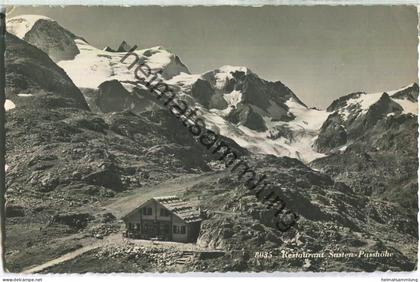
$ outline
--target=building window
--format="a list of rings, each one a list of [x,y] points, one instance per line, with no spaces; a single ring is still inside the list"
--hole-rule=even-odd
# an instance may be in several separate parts
[[[170,212],[166,209],[162,208],[160,210],[160,216],[163,217],[168,217],[170,216]]]
[[[152,215],[152,208],[150,207],[147,207],[143,208],[143,215],[147,216],[148,215]]]
[[[181,226],[173,225],[173,233],[176,234],[185,234],[186,232],[186,226],[182,225],[184,226]]]
[[[129,223],[128,226],[128,230],[132,230],[133,228],[133,223]]]

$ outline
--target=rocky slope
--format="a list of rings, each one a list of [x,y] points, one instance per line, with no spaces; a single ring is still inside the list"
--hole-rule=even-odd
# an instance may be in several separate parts
[[[267,156],[250,159],[258,173],[268,175],[274,191],[285,201],[290,209],[296,211],[301,217],[296,227],[282,233],[274,226],[273,210],[268,209],[246,188],[231,175],[223,176],[213,182],[208,182],[197,185],[185,193],[186,197],[199,197],[208,218],[204,221],[197,244],[230,251],[234,264],[223,265],[223,259],[197,262],[197,268],[216,271],[221,267],[224,271],[265,270],[302,270],[321,271],[327,269],[331,271],[356,270],[366,271],[392,269],[411,269],[416,256],[415,243],[418,235],[416,214],[398,205],[364,196],[354,192],[346,184],[334,181],[326,175],[310,169],[295,159]],[[362,250],[367,251],[386,250],[395,254],[392,258],[361,259],[351,260],[333,258],[298,260],[281,259],[282,252],[299,253],[358,252]],[[272,259],[256,258],[255,252],[273,252]],[[405,249],[399,241],[402,237],[405,244],[413,248]]]
[[[19,269],[19,258],[26,252],[25,245],[42,257],[42,249],[46,241],[62,237],[86,227],[86,223],[97,216],[81,211],[88,206],[95,206],[116,196],[120,193],[189,173],[198,173],[209,170],[208,163],[211,157],[202,145],[193,140],[186,127],[166,111],[160,110],[145,112],[141,115],[125,112],[103,114],[90,111],[81,93],[64,72],[44,52],[12,35],[8,34],[6,56],[6,95],[13,107],[7,107],[7,154],[6,158],[7,212],[8,216],[7,229],[9,239],[6,243],[9,251],[8,267]],[[246,152],[231,141],[225,139],[240,151]],[[26,258],[23,263],[31,263],[30,258]]]
[[[328,109],[331,113],[327,120],[323,125],[319,137],[315,143],[319,151],[328,152],[329,156],[313,161],[311,165],[316,168],[320,169],[340,181],[347,183],[354,191],[398,203],[415,211],[417,210],[417,193],[418,179],[417,172],[418,164],[417,153],[418,125],[417,109],[418,85],[414,84],[399,90],[388,93],[367,94],[361,93],[350,94],[334,101]]]
[[[274,211],[263,204],[231,173],[221,172],[188,188],[183,194],[184,198],[199,204],[203,213],[203,221],[198,240],[195,246],[179,244],[172,246],[167,243],[149,245],[135,240],[108,245],[69,262],[55,266],[44,272],[75,272],[98,271],[102,272],[185,271],[222,272],[231,271],[364,271],[411,270],[415,268],[417,241],[416,216],[403,208],[385,201],[374,200],[354,192],[345,183],[335,182],[325,174],[311,170],[298,160],[285,157],[263,156],[246,159],[254,164],[256,170],[269,176],[275,192],[282,197],[289,207],[301,215],[298,224],[287,232],[281,232],[274,225]],[[365,255],[355,258],[345,258],[342,253],[359,256],[361,252],[375,254],[375,251],[393,254],[389,257],[369,257]],[[323,258],[284,258],[284,254],[324,254]],[[177,262],[184,259],[188,249],[188,262],[178,265]]]
[[[6,98],[16,104],[27,104],[37,103],[41,106],[47,107],[50,103],[52,107],[65,106],[69,106],[85,110],[89,109],[82,94],[65,72],[60,68],[42,51],[11,34],[7,33],[6,36],[7,46],[6,63]]]

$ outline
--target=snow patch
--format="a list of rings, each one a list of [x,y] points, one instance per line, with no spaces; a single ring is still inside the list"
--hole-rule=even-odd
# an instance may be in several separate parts
[[[246,75],[249,71],[250,72],[248,68],[244,67],[238,66],[225,65],[215,70],[215,75],[216,83],[215,87],[220,90],[223,90],[225,86],[227,81],[233,78],[233,73],[238,72],[244,72]]]
[[[5,101],[4,107],[6,111],[10,110],[15,108],[16,106],[11,100],[7,99]]]
[[[340,148],[339,149],[340,152],[344,152],[347,148],[349,146],[345,145]]]
[[[17,94],[17,96],[22,97],[29,97],[34,96],[32,94],[28,94],[20,93],[22,94]]]
[[[210,129],[233,140],[239,145],[254,153],[263,154],[270,154],[278,156],[287,156],[297,158],[303,161],[308,162],[320,157],[324,157],[325,155],[314,151],[312,147],[321,126],[328,116],[328,112],[306,108],[292,99],[287,102],[291,112],[297,116],[296,119],[288,122],[276,121],[272,121],[271,118],[264,116],[264,120],[268,129],[264,132],[259,132],[242,125],[236,126],[222,118],[227,115],[231,109],[231,107],[221,110],[211,109],[210,111],[200,106],[200,116],[204,119],[208,129]],[[270,131],[281,125],[288,127],[294,131],[294,138],[290,140],[284,137],[280,137],[276,139],[271,139],[267,137]]]
[[[347,107],[357,104],[359,106],[363,113],[367,112],[370,106],[377,102],[383,94],[383,92],[380,92],[378,93],[364,94],[360,94],[358,98],[351,99],[347,101]]]
[[[418,103],[413,102],[407,99],[393,99],[393,101],[399,104],[403,109],[403,114],[407,114],[412,113],[410,114],[418,115]]]
[[[237,90],[233,90],[232,92],[224,94],[223,96],[225,100],[230,106],[235,106],[235,108],[240,101],[241,103],[242,97],[242,92],[241,92]]]
[[[8,20],[7,21],[6,28],[7,26],[7,31],[22,39],[26,34],[26,33],[30,31],[34,25],[38,20],[42,20],[55,21],[50,18],[44,16],[38,15],[21,15],[12,18]]]
[[[182,72],[181,73],[177,75],[166,81],[167,84],[174,85],[182,86],[191,87],[191,85],[195,83],[197,80],[201,78],[201,75],[199,74],[189,74]]]
[[[293,124],[300,128],[308,130],[313,130],[315,131],[320,129],[322,125],[326,120],[330,113],[323,110],[311,109],[304,106],[298,103],[295,99],[291,98],[285,103],[289,108],[289,112],[295,115],[295,119],[288,123]]]

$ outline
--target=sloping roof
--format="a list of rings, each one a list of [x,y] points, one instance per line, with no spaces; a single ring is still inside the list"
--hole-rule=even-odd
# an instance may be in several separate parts
[[[155,200],[178,217],[188,223],[196,222],[201,221],[200,212],[194,208],[191,204],[187,202],[182,200],[176,196],[166,196],[164,197],[153,197],[152,200]],[[140,205],[140,206],[123,217],[123,219],[127,217],[140,208],[145,204],[151,200],[149,200]]]
[[[200,215],[199,211],[198,211],[192,207],[190,203],[187,202],[182,200],[175,196],[167,196],[165,197],[154,197],[153,199],[155,200],[172,212],[187,223],[201,221]]]

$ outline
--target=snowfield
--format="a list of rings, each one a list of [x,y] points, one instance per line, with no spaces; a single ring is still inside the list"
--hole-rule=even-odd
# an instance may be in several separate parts
[[[394,99],[394,101],[398,103],[404,109],[403,113],[405,114],[409,114],[418,115],[418,104],[410,101],[407,99]]]
[[[78,87],[96,89],[103,82],[116,79],[114,80],[136,83],[138,80],[135,76],[135,66],[131,69],[127,68],[135,61],[135,56],[131,55],[126,58],[122,64],[121,61],[127,52],[108,52],[94,47],[79,38],[75,40],[80,52],[73,60],[59,61],[58,65],[64,69],[69,76]],[[162,69],[166,70],[165,75],[171,77],[179,74],[185,70],[181,65],[177,65],[174,55],[161,47],[155,47],[147,49],[133,51],[138,57],[144,59],[145,63],[152,69],[152,73]]]

